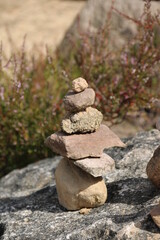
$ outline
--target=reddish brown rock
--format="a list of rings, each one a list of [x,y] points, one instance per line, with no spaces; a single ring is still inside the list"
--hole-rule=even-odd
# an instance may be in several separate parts
[[[95,178],[78,167],[73,164],[72,161],[66,159],[62,159],[59,164],[56,170],[55,174],[56,186],[58,195],[59,203],[64,207],[69,210],[77,210],[83,208],[91,208],[100,206],[100,205],[104,204],[107,198],[107,191],[106,186],[104,180],[100,177]]]
[[[146,170],[148,177],[153,183],[156,187],[160,188],[160,145],[155,151],[152,158],[150,160],[147,166]]]
[[[95,132],[94,133],[80,134],[68,135],[62,132],[58,132],[52,135],[46,139],[45,144],[54,152],[68,158],[75,159],[80,159],[88,157],[101,157],[104,148],[109,148],[114,146],[121,147],[125,147],[125,145],[107,126],[103,125],[101,125],[99,129]]]
[[[95,100],[95,93],[93,89],[91,88],[86,88],[85,90],[79,93],[75,93],[74,91],[69,91],[66,95],[63,100],[66,111],[73,112],[78,112],[87,108],[88,107],[93,105]]]
[[[99,158],[85,158],[80,160],[74,161],[73,161],[75,165],[79,167],[93,176],[96,177],[102,176],[106,174],[106,173],[111,171],[115,169],[115,161],[108,155],[104,153],[103,153],[101,157]]]
[[[160,204],[158,205],[151,210],[150,214],[152,218],[156,225],[160,228]]]

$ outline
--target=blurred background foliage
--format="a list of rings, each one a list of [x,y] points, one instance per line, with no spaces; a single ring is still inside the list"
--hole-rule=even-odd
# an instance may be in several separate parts
[[[109,18],[104,28],[99,29],[99,33],[94,33],[80,34],[78,41],[72,42],[73,47],[69,57],[65,57],[58,49],[54,54],[51,49],[46,49],[46,55],[39,54],[39,57],[27,56],[25,49],[25,38],[21,50],[6,60],[2,45],[0,53],[0,154],[0,177],[18,167],[22,167],[30,163],[54,155],[44,145],[45,138],[55,131],[60,130],[60,120],[64,115],[62,103],[62,99],[71,83],[74,78],[81,76],[87,80],[89,84],[96,92],[96,98],[95,107],[99,109],[104,115],[105,120],[114,124],[119,122],[126,118],[128,113],[144,109],[148,111],[158,112],[155,104],[160,98],[160,20],[159,16],[151,16],[149,3],[146,3],[143,19],[137,22],[138,30],[137,36],[122,48],[118,50],[110,49],[108,40],[110,32]]]

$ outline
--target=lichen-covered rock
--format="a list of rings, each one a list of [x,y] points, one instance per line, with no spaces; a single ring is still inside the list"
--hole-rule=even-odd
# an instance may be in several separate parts
[[[80,77],[72,81],[72,89],[73,91],[79,93],[77,92],[81,92],[87,88],[88,88],[88,84],[86,80]]]
[[[153,185],[154,183],[156,187],[160,188],[160,145],[155,151],[152,158],[150,160],[148,164],[146,169],[148,177],[153,183]]]
[[[88,174],[78,167],[73,164],[70,160],[63,158],[60,162],[55,172],[56,186],[59,201],[62,206],[69,210],[77,210],[85,207],[86,208],[92,208],[97,207],[105,203],[105,202],[107,198],[107,191],[105,183],[101,176],[96,178]]]
[[[84,133],[93,132],[97,130],[102,122],[103,116],[101,112],[94,108],[90,107],[89,107],[84,111],[73,114],[71,114],[69,118],[64,118],[66,119],[62,120],[61,126],[63,131],[69,134],[78,133]]]
[[[78,112],[84,110],[88,107],[92,106],[94,104],[95,98],[95,92],[92,88],[88,88],[83,91],[79,93],[75,93],[75,92],[70,90],[66,95],[63,100],[64,104],[64,106],[67,112]]]
[[[116,240],[136,240],[149,239],[160,240],[160,230],[153,221],[150,215],[150,211],[159,203],[160,196],[160,192],[148,179],[146,173],[146,167],[155,150],[159,146],[160,140],[160,133],[157,129],[150,131],[137,134],[134,138],[126,139],[125,141],[127,148],[113,148],[105,151],[115,160],[115,169],[112,173],[107,173],[105,179],[108,191],[108,197],[105,204],[97,208],[91,209],[90,213],[86,215],[79,214],[79,211],[67,211],[59,205],[58,200],[55,183],[55,177],[54,172],[59,158],[55,158],[38,162],[20,170],[13,171],[5,177],[0,180],[0,238],[3,240],[53,240],[64,240],[68,239],[73,240],[81,240],[98,239],[105,240],[109,239]]]

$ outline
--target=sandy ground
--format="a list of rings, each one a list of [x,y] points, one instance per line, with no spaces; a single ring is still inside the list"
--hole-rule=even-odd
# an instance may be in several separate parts
[[[44,52],[45,50],[45,46],[48,45],[54,49],[59,44],[63,37],[65,32],[72,23],[74,19],[85,3],[84,1],[77,1],[55,0],[29,0],[25,1],[21,0],[0,0],[0,40],[3,44],[3,48],[8,55],[12,51],[14,51],[21,46],[25,35],[27,35],[26,40],[26,47],[27,51],[35,50],[35,46],[39,48]]]

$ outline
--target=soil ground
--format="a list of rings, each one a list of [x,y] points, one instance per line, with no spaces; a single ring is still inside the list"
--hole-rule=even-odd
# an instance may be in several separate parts
[[[25,34],[26,36],[26,47],[28,52],[36,48],[40,48],[43,53],[47,44],[49,46],[53,49],[55,49],[62,39],[65,33],[65,32],[72,23],[74,19],[85,3],[84,1],[77,1],[55,0],[29,0],[25,1],[19,0],[0,0],[0,41],[2,41],[5,53],[9,54],[14,51],[22,45]]]

